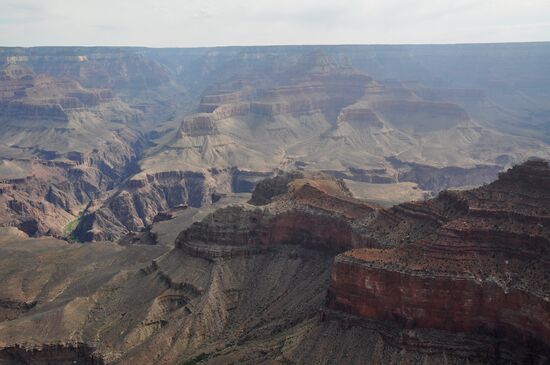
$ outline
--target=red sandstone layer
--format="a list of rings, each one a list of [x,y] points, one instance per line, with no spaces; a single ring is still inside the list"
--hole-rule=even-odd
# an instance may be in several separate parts
[[[547,163],[533,161],[514,168],[503,174],[496,182],[469,192],[453,193],[466,208],[466,212],[446,220],[437,230],[402,247],[387,249],[356,249],[337,256],[333,267],[327,301],[328,308],[343,311],[369,319],[397,321],[407,328],[427,328],[457,332],[481,333],[514,340],[534,352],[550,353],[550,287],[547,279],[550,268],[550,212],[548,208],[550,169]],[[426,203],[423,210],[430,211],[430,204]]]

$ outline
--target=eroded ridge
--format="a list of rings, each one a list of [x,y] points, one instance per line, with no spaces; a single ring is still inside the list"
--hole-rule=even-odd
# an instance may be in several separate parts
[[[406,328],[424,328],[489,335],[499,338],[511,339],[527,349],[524,361],[548,362],[550,339],[550,291],[548,280],[550,251],[549,198],[550,169],[546,161],[530,161],[502,173],[496,182],[470,191],[446,193],[434,200],[446,199],[451,193],[462,206],[461,213],[447,220],[432,233],[401,247],[383,249],[365,248],[348,251],[336,257],[332,270],[327,299],[327,307],[371,319],[397,321]],[[434,203],[421,204],[424,210]]]

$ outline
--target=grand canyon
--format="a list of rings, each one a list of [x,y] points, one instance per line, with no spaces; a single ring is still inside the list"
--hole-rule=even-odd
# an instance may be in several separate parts
[[[0,364],[450,364],[550,364],[550,42],[494,44],[216,47],[206,48],[85,47],[0,47]]]

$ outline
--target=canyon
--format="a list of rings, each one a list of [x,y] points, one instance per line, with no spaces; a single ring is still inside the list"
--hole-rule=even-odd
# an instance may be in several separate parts
[[[363,46],[259,47],[244,48],[160,49],[102,47],[0,48],[0,105],[0,181],[3,185],[0,208],[3,226],[16,226],[32,236],[48,235],[80,241],[114,240],[147,228],[157,214],[182,204],[198,207],[211,204],[217,195],[251,192],[256,182],[284,171],[321,171],[349,182],[355,192],[374,191],[381,183],[397,192],[391,198],[382,194],[371,199],[387,207],[409,197],[420,199],[433,196],[443,189],[473,187],[493,180],[501,170],[532,157],[547,158],[550,153],[544,121],[536,118],[546,112],[544,78],[548,72],[540,61],[550,52],[546,43],[518,45],[401,47]],[[500,67],[495,57],[506,53],[517,63]],[[414,60],[405,69],[400,56],[407,54]],[[476,62],[475,67],[456,69],[455,64]],[[524,63],[536,64],[540,69],[522,69]],[[435,54],[442,62],[434,65]]]
[[[344,363],[483,364],[490,363],[545,364],[550,358],[548,331],[548,215],[550,168],[545,161],[530,161],[503,172],[496,181],[473,190],[445,191],[430,200],[382,208],[353,197],[342,181],[323,173],[296,172],[261,181],[251,201],[217,201],[218,208],[197,216],[201,208],[180,208],[153,222],[150,233],[174,230],[173,243],[135,244],[92,243],[74,246],[53,238],[28,238],[15,228],[4,230],[0,244],[4,282],[0,287],[4,320],[0,324],[0,363],[17,364],[31,358],[34,364],[69,360],[84,364],[187,363]],[[37,272],[31,263],[41,262]]]
[[[111,47],[0,47],[0,360],[0,364],[423,364],[545,364],[550,362],[550,290],[548,286],[550,230],[550,128],[548,124],[550,88],[549,43],[411,46],[295,46],[162,49]]]

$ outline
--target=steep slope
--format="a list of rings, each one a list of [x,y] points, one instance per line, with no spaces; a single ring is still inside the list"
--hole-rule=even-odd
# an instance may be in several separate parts
[[[116,98],[109,89],[87,89],[74,80],[62,80],[44,75],[37,75],[24,65],[9,62],[3,67],[0,79],[0,132],[2,189],[0,211],[3,225],[16,225],[31,235],[40,234],[62,235],[65,225],[76,218],[85,205],[112,187],[128,173],[128,168],[137,158],[143,142],[140,134],[129,127],[140,120],[142,113]]]
[[[540,363],[547,361],[545,329],[549,323],[547,301],[548,290],[544,276],[548,270],[545,223],[547,191],[550,168],[543,162],[530,162],[503,173],[498,181],[473,191],[441,193],[437,198],[424,202],[404,204],[385,210],[354,199],[340,181],[322,174],[296,174],[286,179],[286,189],[267,189],[280,183],[279,179],[263,183],[261,195],[270,201],[262,207],[246,204],[220,209],[198,222],[187,224],[176,240],[174,248],[134,245],[123,247],[110,244],[68,245],[55,240],[29,239],[22,246],[20,234],[6,232],[0,246],[4,252],[1,294],[4,321],[0,322],[0,359],[8,364],[18,363],[15,358],[41,359],[39,354],[91,364],[90,358],[112,364],[157,363],[161,364],[186,363],[333,363],[340,364],[389,363],[433,364]],[[20,262],[40,262],[38,271]]]
[[[475,186],[493,179],[503,167],[531,156],[547,156],[550,150],[544,143],[530,138],[507,135],[481,126],[459,105],[448,101],[426,100],[414,93],[415,89],[397,81],[377,81],[350,66],[349,61],[336,59],[321,53],[300,55],[287,63],[275,57],[262,75],[246,68],[209,88],[202,96],[197,113],[184,117],[176,128],[154,141],[156,145],[147,150],[140,164],[141,171],[108,200],[88,211],[88,224],[79,228],[83,240],[108,238],[100,222],[108,220],[115,238],[123,232],[139,230],[146,226],[158,212],[184,202],[192,205],[209,204],[212,193],[250,191],[258,179],[274,174],[278,170],[325,171],[335,176],[361,183],[396,183],[405,181],[415,183],[429,195],[450,187]],[[191,182],[184,176],[197,176],[199,181]],[[192,190],[197,191],[193,198],[188,192]],[[159,176],[170,177],[167,182]]]
[[[148,150],[140,163],[141,172],[132,177],[115,195],[106,201],[97,209],[88,209],[86,213],[91,217],[89,221],[98,222],[105,216],[118,227],[112,231],[137,230],[147,225],[158,212],[184,203],[196,206],[211,202],[212,192],[221,193],[251,191],[256,181],[273,174],[285,162],[278,160],[285,154],[283,146],[293,142],[308,139],[329,125],[329,115],[336,114],[338,109],[362,95],[364,88],[373,80],[348,68],[341,68],[320,55],[308,59],[308,69],[290,85],[270,89],[268,93],[245,82],[231,82],[229,91],[218,89],[203,97],[199,109],[210,111],[185,117],[176,131],[167,134],[159,144]],[[100,238],[92,232],[92,225],[78,227],[85,237]],[[263,80],[253,82],[261,84]],[[255,94],[255,99],[249,100]]]
[[[82,239],[72,232],[80,221],[81,212],[98,200],[104,200],[113,194],[112,190],[119,187],[127,177],[137,172],[137,162],[147,143],[146,130],[170,117],[186,99],[185,89],[170,82],[169,72],[158,63],[145,57],[136,49],[112,48],[34,48],[30,49],[8,48],[0,50],[0,154],[1,164],[0,177],[4,185],[0,210],[2,225],[17,226],[32,235],[51,235]]]
[[[367,179],[393,183],[399,179],[398,165],[407,164],[413,169],[418,164],[434,169],[433,174],[446,175],[445,167],[458,167],[472,177],[471,182],[465,181],[442,180],[439,186],[425,188],[438,191],[451,186],[473,185],[495,178],[499,169],[535,156],[545,157],[548,153],[548,146],[533,139],[505,134],[482,126],[483,120],[473,120],[466,110],[453,101],[453,93],[444,93],[437,99],[416,84],[410,84],[394,80],[375,81],[364,73],[352,68],[346,58],[338,60],[326,54],[307,53],[288,61],[284,70],[286,77],[281,77],[281,69],[270,64],[261,76],[244,66],[230,78],[231,82],[224,81],[204,93],[198,110],[202,112],[185,120],[171,138],[160,140],[157,148],[152,149],[142,164],[143,169],[161,170],[168,159],[182,161],[182,169],[195,168],[206,164],[219,167],[236,166],[242,169],[273,169],[274,165],[286,169],[301,168],[327,171],[356,180]],[[260,64],[265,58],[279,66],[281,54],[243,52],[242,57],[257,57]]]
[[[514,348],[504,345],[494,350],[503,359],[509,358],[530,363],[546,363],[550,355],[548,288],[549,199],[550,169],[547,162],[531,161],[504,172],[496,182],[474,190],[453,193],[455,200],[463,206],[465,212],[444,223],[433,233],[415,240],[410,245],[389,249],[361,249],[349,251],[337,257],[333,266],[327,302],[328,307],[370,319],[394,321],[407,329],[424,328],[489,335],[496,337],[504,343],[509,340],[522,344],[523,348]]]
[[[396,200],[383,193],[374,199],[387,206],[415,197],[432,196],[449,187],[468,188],[493,180],[502,169],[536,156],[548,159],[550,150],[544,136],[549,91],[544,83],[546,67],[547,44],[516,45],[385,47],[342,46],[217,48],[213,49],[160,49],[93,47],[0,48],[0,157],[2,164],[0,179],[20,192],[7,194],[0,215],[6,217],[4,225],[15,225],[32,234],[70,235],[81,240],[115,239],[147,227],[158,213],[182,204],[197,206],[211,203],[220,194],[251,191],[257,181],[286,170],[323,171],[352,182],[355,191],[367,191],[371,184],[393,184],[392,189],[408,189]]]

